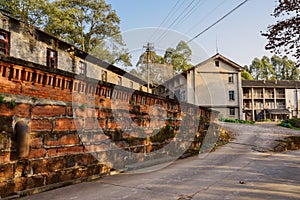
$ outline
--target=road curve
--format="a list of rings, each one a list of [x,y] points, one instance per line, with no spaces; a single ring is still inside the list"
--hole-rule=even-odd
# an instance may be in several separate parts
[[[146,199],[165,200],[173,199],[178,200],[196,199],[211,200],[225,199],[252,200],[264,200],[268,199],[277,200],[284,200],[288,199],[293,200],[300,199],[300,151],[292,151],[277,153],[269,151],[276,144],[275,140],[293,134],[298,134],[300,137],[300,132],[276,126],[272,124],[248,125],[243,125],[224,123],[223,127],[236,133],[235,140],[213,152],[176,161],[165,167],[158,170],[141,173],[125,173],[103,178],[97,181],[78,184],[69,186],[27,197],[20,199],[25,200],[56,199],[54,200],[91,200],[108,199],[119,200],[123,199],[134,200]]]

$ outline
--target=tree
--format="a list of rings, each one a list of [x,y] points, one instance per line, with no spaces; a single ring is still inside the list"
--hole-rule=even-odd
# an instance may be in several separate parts
[[[125,45],[122,40],[121,35],[117,35],[117,36],[111,38],[111,39],[104,41],[100,41],[98,45],[94,48],[92,49],[90,53],[100,59],[112,64],[116,64],[116,63],[120,64],[124,66],[132,66],[131,60],[131,56],[128,52],[128,51],[125,47]]]
[[[242,80],[254,80],[252,76],[247,70],[243,70],[241,73]]]
[[[256,80],[299,80],[299,75],[300,73],[298,68],[297,67],[296,63],[291,60],[289,60],[287,56],[280,57],[276,55],[273,55],[270,60],[268,57],[264,56],[263,55],[262,59],[256,58],[253,60],[250,66],[245,66],[245,70]],[[242,77],[245,78],[247,77],[246,72],[242,72]]]
[[[46,31],[67,41],[84,51],[89,52],[98,45],[100,44],[100,42],[107,38],[118,35],[120,33],[119,26],[120,20],[115,12],[108,3],[107,5],[105,0],[91,0],[87,1],[79,0],[57,0],[52,2],[51,3],[50,10],[48,10],[49,19],[45,28]]]
[[[278,0],[279,4],[277,6],[274,11],[273,16],[279,20],[276,23],[276,24],[268,26],[268,29],[266,33],[261,33],[269,40],[265,48],[274,52],[280,54],[283,52],[287,54],[292,54],[298,61],[298,67],[300,64],[300,30],[299,26],[300,22],[300,5],[299,0]]]
[[[80,49],[108,62],[113,63],[121,63],[128,66],[131,66],[130,60],[131,58],[127,50],[120,34],[119,26],[120,20],[115,12],[108,3],[106,4],[105,0],[91,0],[87,1],[81,0],[0,0],[0,8],[7,11],[12,16],[17,18],[26,23],[37,27],[75,46]]]
[[[263,57],[262,59],[256,58],[254,59],[248,69],[251,74],[252,75],[254,79],[259,80],[267,80],[274,79],[274,72],[275,74],[273,67],[270,62],[270,60],[268,57],[264,56]]]
[[[299,70],[297,67],[296,63],[291,60],[289,60],[287,56],[283,56],[281,59],[279,56],[275,55],[271,57],[271,62],[274,68],[276,79],[281,80],[298,80],[299,78]]]
[[[189,62],[191,59],[192,52],[190,48],[184,41],[180,41],[177,45],[175,49],[173,48],[168,48],[165,53],[164,58],[164,59],[167,64],[171,64],[176,73],[180,73],[192,67],[192,63],[191,65]]]
[[[129,71],[143,80],[147,80],[147,63],[150,70],[150,79],[153,84],[160,84],[169,79],[175,74],[182,73],[193,66],[189,62],[191,59],[192,52],[188,45],[184,41],[180,41],[175,48],[167,48],[165,52],[164,51],[164,56],[157,55],[154,50],[146,51],[140,56],[137,65],[136,64],[137,69]]]
[[[168,74],[168,76],[172,75],[172,74],[171,70],[169,73],[163,73],[169,70],[168,66],[165,62],[164,58],[156,53],[154,50],[149,49],[140,55],[140,56],[138,61],[136,65],[137,69],[133,69],[129,72],[137,76],[146,81],[148,80],[148,68],[149,70],[149,80],[151,84],[155,84],[158,85],[162,83],[168,79],[164,74]]]
[[[45,25],[45,12],[48,7],[49,3],[49,0],[0,0],[0,9],[5,11],[7,12],[12,16],[31,26],[42,27]]]

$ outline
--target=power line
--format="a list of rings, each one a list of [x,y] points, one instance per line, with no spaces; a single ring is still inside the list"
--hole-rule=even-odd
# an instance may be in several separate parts
[[[244,1],[229,12],[221,18],[214,23],[198,34],[188,41],[186,42],[189,43],[204,33],[210,29],[224,19],[231,14],[236,10],[246,3],[246,2],[250,0],[246,0]]]
[[[168,13],[167,15],[157,28],[153,33],[150,38],[150,40],[155,36],[158,30],[167,20],[170,16],[171,14],[174,10],[180,1],[181,0],[177,0],[177,2],[175,4]],[[178,10],[177,8],[175,12]],[[185,1],[181,2],[184,3],[184,2]]]
[[[180,21],[176,23],[176,25],[184,21],[189,17],[191,16],[191,15],[195,10],[196,9],[201,5],[205,2],[203,0],[199,0],[192,8],[190,11],[190,12],[187,13],[182,17]],[[202,4],[200,4],[201,2]]]
[[[200,18],[202,19],[195,24],[199,25],[200,24],[206,19],[213,13],[222,5],[227,1],[225,0],[222,1],[222,2],[212,9],[209,13],[204,16],[206,17]],[[192,30],[196,28],[196,26],[192,26],[185,34],[187,34],[191,32]]]
[[[157,41],[161,40],[164,36],[165,37],[166,34],[169,29],[170,31],[170,29],[180,18],[186,11],[186,10],[190,8],[195,1],[196,0],[192,0],[188,5],[173,21],[167,28],[168,29],[164,31],[163,34],[162,33],[160,37],[158,37]],[[188,12],[190,12],[189,10]]]

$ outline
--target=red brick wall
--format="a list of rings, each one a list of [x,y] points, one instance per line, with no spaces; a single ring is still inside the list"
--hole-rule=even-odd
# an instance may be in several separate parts
[[[162,137],[157,139],[151,136],[155,130],[172,130],[174,134],[180,136],[182,140],[192,147],[199,147],[199,142],[194,141],[196,135],[207,129],[211,118],[215,119],[217,115],[207,109],[183,103],[149,94],[120,87],[116,90],[113,84],[103,83],[88,78],[78,77],[75,80],[74,75],[57,70],[49,69],[42,70],[40,66],[33,66],[13,60],[0,62],[0,94],[5,97],[5,101],[14,101],[17,105],[13,108],[8,108],[6,104],[0,105],[0,197],[6,197],[10,195],[32,193],[34,188],[41,187],[48,188],[85,180],[91,177],[98,177],[108,174],[112,168],[124,168],[127,163],[124,157],[135,152],[136,156],[131,158],[134,162],[141,162],[146,160],[145,154],[150,154],[154,158],[163,156],[163,152],[156,151],[177,139]],[[14,124],[22,119],[30,128],[30,151],[27,157],[20,159],[16,157],[16,147],[13,129]],[[174,143],[177,151],[182,147]],[[118,149],[111,149],[111,142],[114,146]],[[114,163],[105,162],[108,159]],[[157,142],[160,138],[164,141]],[[202,121],[199,125],[200,116]]]

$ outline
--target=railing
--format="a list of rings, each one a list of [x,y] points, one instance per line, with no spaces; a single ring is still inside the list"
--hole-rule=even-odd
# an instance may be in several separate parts
[[[82,94],[85,96],[95,98],[95,101],[101,101],[101,98],[108,98],[112,100],[118,100],[135,103],[141,105],[150,105],[159,104],[163,106],[168,106],[168,109],[175,109],[184,111],[185,107],[181,103],[181,108],[178,107],[178,101],[169,99],[167,100],[162,97],[156,95],[134,90],[130,88],[127,88],[113,84],[96,80],[88,77],[79,76],[72,73],[61,71],[63,70],[56,70],[42,66],[34,67],[26,65],[21,65],[20,63],[6,62],[0,61],[0,80],[3,79],[16,83],[35,86],[35,88],[43,88],[51,95],[50,99],[67,101],[72,99],[72,93]],[[45,98],[45,95],[39,94],[34,94],[29,92],[22,94],[41,98]],[[61,98],[56,99],[57,95]],[[200,109],[209,110],[206,108],[202,108]]]

